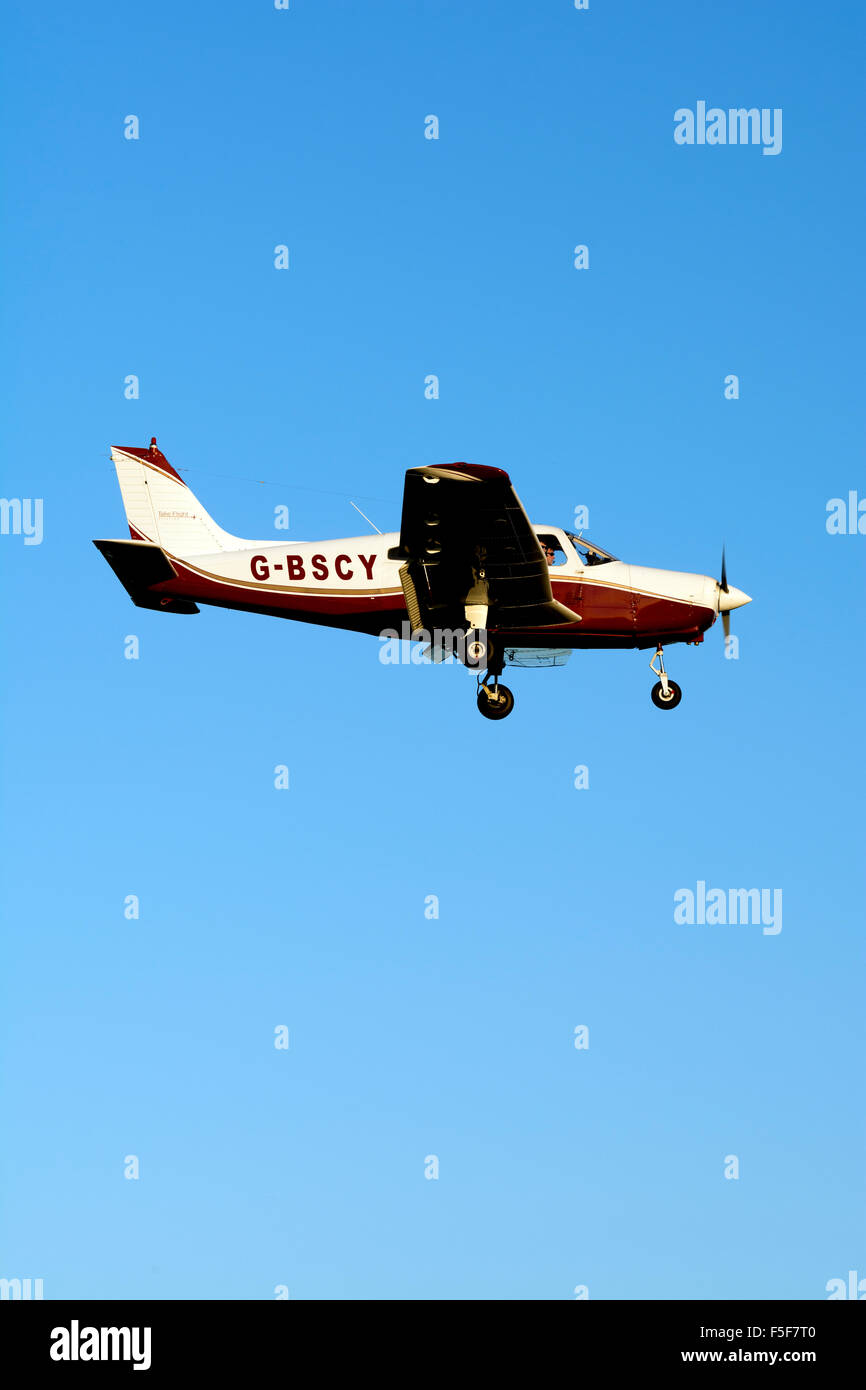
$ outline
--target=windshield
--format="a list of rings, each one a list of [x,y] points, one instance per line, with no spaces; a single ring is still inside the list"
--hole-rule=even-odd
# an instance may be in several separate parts
[[[582,537],[566,531],[565,533],[574,545],[585,565],[597,565],[612,561],[617,558],[605,550]]]

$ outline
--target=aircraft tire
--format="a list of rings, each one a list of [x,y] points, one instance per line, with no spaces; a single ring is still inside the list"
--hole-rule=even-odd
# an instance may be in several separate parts
[[[514,707],[514,695],[508,687],[499,684],[497,688],[498,694],[498,699],[492,699],[486,694],[484,689],[479,691],[477,699],[478,709],[484,717],[493,720],[500,720],[510,714]]]
[[[490,638],[479,629],[469,629],[465,636],[465,665],[471,669],[487,669],[494,658],[494,645]]]
[[[673,709],[679,704],[682,698],[682,691],[677,683],[668,679],[669,693],[668,699],[664,697],[662,683],[658,681],[651,690],[651,699],[658,708],[665,710]]]

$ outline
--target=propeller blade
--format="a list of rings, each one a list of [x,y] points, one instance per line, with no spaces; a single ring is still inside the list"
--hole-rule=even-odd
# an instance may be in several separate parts
[[[721,575],[718,585],[717,612],[722,615],[722,623],[725,639],[730,636],[731,624],[730,614],[732,609],[740,607],[751,601],[751,597],[739,589],[729,587],[727,579],[725,548],[723,544],[721,567]]]

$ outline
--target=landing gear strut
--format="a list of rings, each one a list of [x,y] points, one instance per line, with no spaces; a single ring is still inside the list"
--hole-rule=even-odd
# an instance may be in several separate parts
[[[651,669],[660,679],[653,687],[651,691],[651,699],[658,708],[667,710],[675,708],[680,702],[682,697],[682,691],[678,684],[669,678],[665,670],[662,645],[659,643],[657,650],[649,664]]]
[[[477,706],[481,714],[486,718],[493,720],[504,719],[514,708],[514,695],[508,687],[498,682],[505,665],[504,657],[498,653],[498,642],[495,647],[491,644],[488,659],[488,668],[483,678],[478,678]]]

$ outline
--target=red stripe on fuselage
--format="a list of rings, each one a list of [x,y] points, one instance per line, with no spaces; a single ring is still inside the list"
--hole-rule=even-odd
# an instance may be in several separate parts
[[[638,593],[611,585],[571,580],[557,580],[552,583],[554,597],[581,615],[581,623],[525,630],[509,629],[506,635],[508,642],[569,648],[650,646],[659,642],[694,641],[715,622],[715,611],[682,600]],[[372,633],[399,624],[408,617],[400,590],[372,593],[356,590],[316,594],[312,591],[226,580],[200,571],[169,554],[179,578],[153,586],[155,592],[217,606]]]

